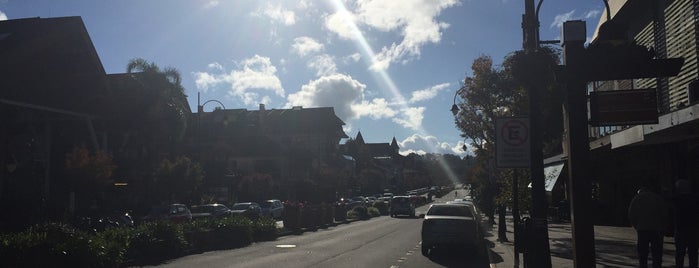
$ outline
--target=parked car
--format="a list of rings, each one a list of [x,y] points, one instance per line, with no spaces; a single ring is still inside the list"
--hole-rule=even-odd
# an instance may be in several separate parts
[[[366,197],[366,202],[367,206],[373,206],[374,204],[377,200],[377,198],[372,196],[368,197]]]
[[[172,204],[168,205],[161,205],[152,207],[150,211],[142,220],[147,221],[168,220],[173,222],[180,223],[187,222],[192,220],[192,216],[191,212],[186,205],[182,204]]]
[[[357,206],[366,206],[366,201],[365,197],[361,196],[357,196],[349,198],[348,202],[346,202],[347,208],[348,210],[353,208]]]
[[[240,203],[236,203],[231,207],[231,211],[232,215],[241,215],[247,217],[251,219],[256,219],[260,217],[261,211],[262,209],[258,203],[254,202],[244,202]]]
[[[390,203],[391,198],[394,196],[393,193],[385,192],[387,193],[383,193],[381,199],[388,203]]]
[[[468,206],[472,213],[475,217],[476,219],[477,227],[479,230],[479,234],[483,235],[482,234],[482,227],[481,229],[482,220],[481,216],[477,209],[475,205],[471,200],[460,199],[456,199],[453,201],[449,201],[445,203],[448,204],[462,204]]]
[[[261,211],[261,216],[270,217],[270,218],[279,219],[283,216],[282,215],[284,208],[283,204],[280,200],[274,199],[270,200],[267,200],[260,203]]]
[[[411,217],[415,217],[415,206],[414,204],[409,196],[395,196],[391,199],[389,213],[390,217],[395,217],[399,215],[406,215]]]
[[[481,238],[475,216],[466,204],[434,204],[429,207],[424,218],[421,231],[422,243],[422,255],[427,256],[432,248],[443,246],[453,246],[456,248],[468,248],[472,252],[476,252],[481,244]]]
[[[231,210],[223,204],[206,204],[204,205],[192,206],[190,210],[191,210],[192,216],[193,219],[202,218],[222,218],[228,216],[232,214]]]

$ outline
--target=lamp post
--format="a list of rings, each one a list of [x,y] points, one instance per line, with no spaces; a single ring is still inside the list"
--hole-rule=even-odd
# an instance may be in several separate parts
[[[529,249],[525,252],[529,252],[529,256],[525,256],[525,267],[538,267],[549,268],[552,266],[551,261],[549,243],[547,217],[547,202],[545,188],[545,179],[543,170],[542,131],[541,112],[540,108],[541,104],[541,88],[537,88],[536,82],[528,85],[529,100],[530,131],[530,168],[532,188],[532,223],[529,237],[533,239],[527,243]],[[522,18],[523,38],[523,47],[526,54],[535,54],[539,48],[539,30],[538,11],[544,0],[539,0],[538,7],[535,12],[534,4],[534,0],[525,0],[525,13]]]
[[[466,88],[465,85],[455,92],[455,93],[453,101],[453,104],[450,110],[455,117],[458,113],[460,109],[459,109],[457,104],[456,103],[456,99],[460,92],[461,92],[467,89]]]
[[[204,114],[204,105],[211,102],[215,102],[219,104],[224,110],[226,109],[222,102],[219,101],[214,99],[208,100],[203,103],[204,104],[200,104],[200,94],[198,91],[197,98],[197,149],[198,153],[197,154],[199,158],[198,160],[201,161],[201,117],[203,112]]]

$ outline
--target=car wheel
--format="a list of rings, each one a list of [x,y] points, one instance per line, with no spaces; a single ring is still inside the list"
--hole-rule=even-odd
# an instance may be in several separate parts
[[[424,244],[422,244],[421,248],[421,252],[423,256],[428,256],[429,250],[429,246]]]

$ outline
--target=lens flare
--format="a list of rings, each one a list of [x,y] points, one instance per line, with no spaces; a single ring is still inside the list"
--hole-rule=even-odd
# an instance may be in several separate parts
[[[363,55],[363,59],[368,69],[371,69],[371,73],[379,88],[385,96],[389,96],[396,100],[401,110],[404,111],[411,107],[406,104],[408,103],[395,84],[393,80],[385,69],[379,68],[370,68],[377,65],[376,54],[355,22],[351,20],[346,20],[350,27],[355,44]],[[454,172],[446,163],[443,158],[439,157],[438,160],[440,166],[445,172],[450,180],[455,184],[459,182]],[[329,0],[336,12],[351,14],[347,9],[342,0]],[[417,131],[422,137],[431,136],[421,125]],[[438,151],[435,145],[430,144],[432,151]]]

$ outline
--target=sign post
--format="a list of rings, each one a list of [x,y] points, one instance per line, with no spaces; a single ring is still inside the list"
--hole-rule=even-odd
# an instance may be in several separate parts
[[[529,118],[525,117],[508,117],[496,119],[496,165],[500,168],[527,168],[530,164],[530,125]]]

